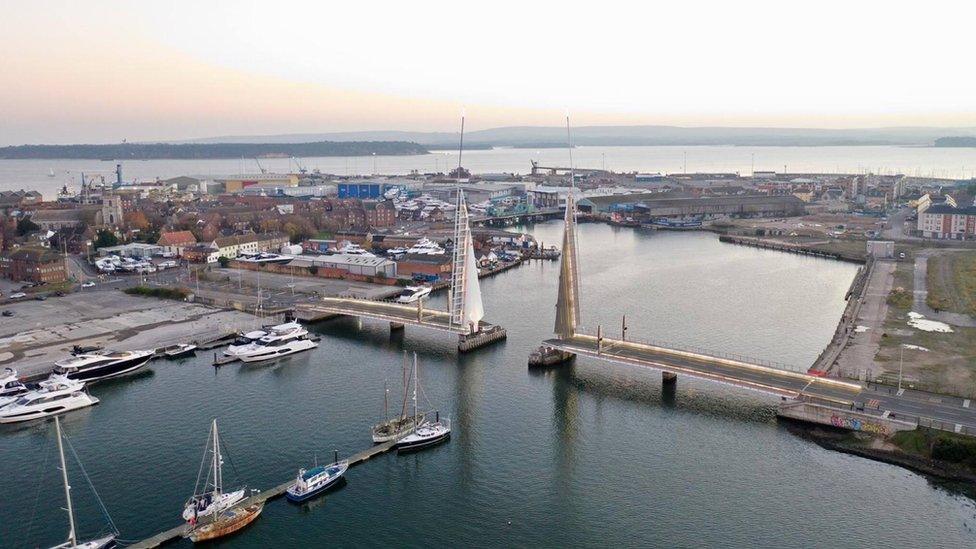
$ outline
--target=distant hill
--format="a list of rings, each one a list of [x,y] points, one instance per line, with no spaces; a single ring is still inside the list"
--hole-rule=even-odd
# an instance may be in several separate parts
[[[958,136],[954,137],[944,137],[936,139],[934,145],[936,147],[976,147],[976,137],[962,136]]]
[[[188,143],[183,144],[135,143],[104,145],[30,145],[0,147],[0,159],[110,159],[115,160],[138,159],[205,159],[269,157],[308,157],[390,155],[420,155],[429,152],[427,148],[419,144],[405,141],[321,141],[297,143]]]
[[[923,127],[906,127],[851,129],[706,127],[644,126],[581,126],[573,129],[573,140],[576,145],[672,145],[683,146],[706,145],[773,146],[894,145],[931,146],[935,140],[946,135],[947,128]],[[413,142],[433,148],[452,148],[457,146],[459,134],[447,132],[365,131],[323,133],[289,134],[266,136],[228,136],[182,141],[186,143],[222,142],[227,143],[282,143],[312,141],[374,141],[397,140]],[[465,144],[471,143],[472,148],[488,146],[549,147],[566,141],[565,127],[513,126],[465,132]],[[976,137],[976,128],[956,128],[951,131],[960,135]]]

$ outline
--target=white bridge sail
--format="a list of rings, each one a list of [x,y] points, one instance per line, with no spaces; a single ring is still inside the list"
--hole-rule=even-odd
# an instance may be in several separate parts
[[[457,205],[455,225],[452,280],[450,302],[451,321],[453,325],[467,327],[470,333],[478,332],[480,320],[484,317],[484,308],[481,295],[478,274],[478,267],[475,258],[467,210],[462,190],[458,189]]]

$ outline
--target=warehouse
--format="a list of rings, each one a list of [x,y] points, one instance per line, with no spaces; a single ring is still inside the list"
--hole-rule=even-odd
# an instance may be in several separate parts
[[[393,278],[397,276],[397,263],[386,258],[354,254],[334,254],[332,255],[303,255],[290,262],[289,266],[302,267],[312,267],[341,270],[353,274],[378,277]]]
[[[637,194],[585,197],[578,202],[579,211],[586,213],[608,213],[614,211],[632,211],[657,217],[706,216],[726,215],[740,217],[786,216],[802,215],[804,211],[803,201],[794,196],[774,196],[756,195],[698,198],[667,198],[667,194],[657,193],[641,193]]]

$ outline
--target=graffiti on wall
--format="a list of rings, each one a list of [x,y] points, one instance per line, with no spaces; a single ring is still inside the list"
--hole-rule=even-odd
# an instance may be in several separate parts
[[[841,416],[835,414],[831,416],[831,424],[836,427],[886,436],[890,434],[890,430],[886,425],[856,418]]]

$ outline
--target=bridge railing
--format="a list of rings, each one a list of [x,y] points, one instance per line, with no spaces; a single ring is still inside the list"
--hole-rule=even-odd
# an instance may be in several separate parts
[[[767,367],[782,370],[800,373],[807,373],[807,368],[791,364],[744,355],[689,345],[678,345],[668,342],[633,337],[629,337],[623,342],[652,346],[677,351],[691,353]],[[578,329],[578,333],[596,338],[596,333]],[[615,342],[622,341],[617,337],[613,337],[605,333],[603,335],[604,341],[611,339]],[[612,343],[605,343],[603,349],[612,350]]]

